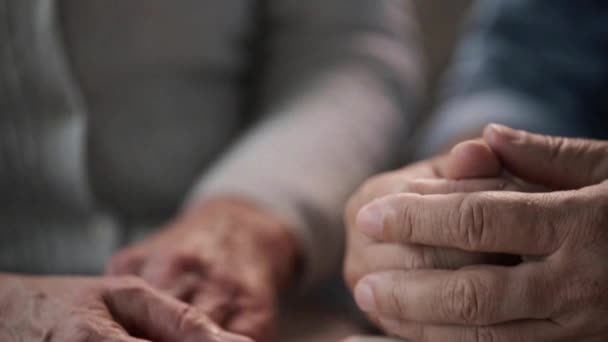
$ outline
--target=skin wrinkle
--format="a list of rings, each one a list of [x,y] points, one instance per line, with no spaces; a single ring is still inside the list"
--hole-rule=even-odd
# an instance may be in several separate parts
[[[376,200],[378,204],[401,210],[402,218],[387,223],[391,234],[376,242],[379,246],[403,237],[401,242],[422,241],[430,245],[440,244],[479,252],[484,250],[505,251],[521,250],[536,257],[521,255],[522,262],[508,267],[475,262],[472,266],[453,271],[438,269],[414,271],[405,269],[387,270],[376,267],[363,272],[362,277],[386,271],[385,288],[376,287],[378,307],[383,307],[382,301],[388,300],[387,308],[403,316],[400,324],[388,324],[387,313],[374,312],[389,332],[416,342],[439,342],[448,337],[465,341],[601,341],[608,335],[604,318],[608,304],[608,267],[606,255],[608,216],[608,183],[602,177],[600,184],[588,184],[590,178],[596,176],[570,170],[574,166],[596,165],[594,141],[555,139],[531,135],[526,142],[535,146],[498,147],[506,168],[526,182],[542,175],[536,165],[541,165],[546,178],[566,184],[584,184],[584,188],[563,191],[561,186],[529,193],[522,189],[476,191],[472,194],[423,196],[389,195],[390,201]],[[411,295],[412,286],[422,289],[441,286],[441,291],[421,291],[413,301],[405,302]],[[424,327],[425,336],[416,335],[406,318],[415,320]],[[361,251],[351,250],[346,257],[358,256]],[[409,274],[406,282],[397,274],[405,271]],[[459,188],[446,186],[447,193]],[[406,168],[400,171],[406,176],[410,170]],[[444,224],[437,228],[438,218]],[[538,160],[531,168],[530,160]],[[509,144],[504,138],[502,143]]]
[[[484,214],[483,215],[484,206],[479,200],[473,199],[470,197],[465,197],[460,206],[460,211],[465,223],[461,228],[464,232],[468,233],[466,236],[467,246],[472,250],[478,250],[479,246],[485,245],[486,240],[484,239],[485,235]]]
[[[450,222],[446,222],[445,226],[448,233],[452,234],[449,239],[456,242],[467,241],[469,245],[467,246],[462,246],[463,249],[468,250],[469,249],[465,247],[472,247],[471,241],[471,237],[469,231],[469,226],[474,228],[471,230],[475,230],[479,227],[471,226],[474,221],[474,214],[470,205],[470,197],[464,195],[459,201],[456,207],[458,208],[454,214],[456,217],[458,219],[452,222],[458,222],[457,229],[453,230],[447,228],[450,227]]]
[[[401,241],[415,241],[413,235],[414,230],[410,228],[415,227],[417,222],[414,221],[414,215],[412,215],[412,209],[417,209],[406,205],[404,205],[399,211],[398,213],[391,212],[390,218],[394,218],[388,224],[399,224],[404,227],[409,227],[401,230],[401,235],[400,233],[392,238]],[[391,231],[392,236],[393,231]]]
[[[407,315],[406,310],[408,303],[405,302],[403,298],[407,297],[403,295],[403,291],[408,287],[404,284],[399,282],[393,282],[393,286],[390,292],[390,300],[394,303],[394,307],[397,308],[396,317],[404,316]]]

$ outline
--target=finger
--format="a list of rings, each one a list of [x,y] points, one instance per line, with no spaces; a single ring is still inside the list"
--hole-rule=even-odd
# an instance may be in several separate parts
[[[499,262],[498,256],[491,254],[467,252],[455,249],[445,248],[439,248],[427,246],[395,243],[374,243],[359,247],[357,253],[351,253],[346,260],[344,270],[346,283],[352,288],[364,276],[370,273],[393,270],[438,269],[452,270],[475,264],[494,264]]]
[[[484,131],[484,138],[492,149],[500,158],[506,168],[514,174],[530,182],[542,184],[554,189],[575,189],[599,183],[608,178],[608,143],[600,141],[545,136],[516,130],[500,125],[489,125]]]
[[[273,341],[276,339],[275,314],[275,300],[273,287],[268,286],[269,282],[266,277],[260,277],[256,275],[241,283],[235,284],[234,290],[229,293],[231,297],[228,302],[231,306],[225,317],[222,327],[231,332],[250,337],[256,341]],[[217,274],[214,283],[218,285],[222,284],[221,279]],[[225,279],[223,287],[231,283]]]
[[[451,341],[508,342],[547,342],[570,341],[572,340],[564,338],[563,328],[550,321],[544,320],[537,321],[529,320],[518,322],[511,322],[499,325],[480,327],[467,327],[443,325],[426,325],[389,319],[382,319],[381,324],[390,334],[409,339],[415,342],[447,342]]]
[[[230,319],[226,325],[226,329],[231,332],[250,337],[255,341],[276,341],[276,328],[274,324],[276,320],[273,309],[266,307],[241,307]]]
[[[531,194],[515,192],[482,192],[469,194],[429,195],[425,196],[406,194],[393,195],[374,201],[359,212],[357,219],[357,227],[363,232],[381,241],[420,244],[439,247],[448,247],[477,252],[499,253],[538,256],[545,256],[553,253],[559,248],[572,227],[578,226],[576,213],[580,213],[585,206],[583,199],[570,193]]]
[[[539,191],[538,187],[533,186],[509,177],[504,177],[480,179],[470,179],[456,180],[441,178],[421,178],[411,179],[395,173],[383,176],[371,185],[364,186],[364,190],[369,187],[370,189],[356,195],[350,200],[346,210],[347,216],[346,220],[350,225],[354,224],[357,213],[364,205],[368,204],[372,201],[392,194],[407,193],[413,193],[422,195],[437,194],[445,194],[461,192],[463,193],[496,190],[507,191],[519,191],[532,192]],[[389,190],[387,183],[391,183],[393,187]],[[384,185],[380,184],[385,181]]]
[[[534,264],[524,264],[514,267],[483,266],[455,271],[431,270],[405,271],[391,271],[372,274],[362,279],[355,288],[355,296],[357,303],[362,310],[381,316],[427,324],[444,324],[481,326],[526,319],[548,319],[557,308],[554,302],[557,294],[552,287],[543,286],[553,280],[541,262]]]
[[[477,140],[471,140],[463,142],[455,146],[450,152],[443,165],[443,172],[447,178],[452,179],[480,178],[491,177],[498,177],[502,172],[502,168],[499,159],[491,149],[481,138]]]
[[[139,250],[133,249],[127,249],[120,252],[113,256],[109,262],[106,267],[105,273],[109,275],[119,276],[120,275],[139,275],[142,268],[144,264],[144,258],[143,254]]]
[[[100,314],[103,316],[92,322],[90,326],[86,325],[85,326],[84,330],[89,331],[91,335],[98,337],[103,336],[104,341],[117,342],[152,342],[149,340],[132,337],[121,325],[114,321],[113,317],[109,311],[105,311]]]
[[[385,173],[372,177],[361,186],[351,198],[346,207],[346,222],[352,222],[361,207],[378,198],[388,195],[409,192],[419,193],[421,191],[429,191],[424,193],[446,193],[450,192],[449,186],[462,187],[464,192],[468,184],[445,180],[446,175],[450,175],[453,180],[461,178],[474,178],[499,176],[499,171],[494,172],[494,166],[497,162],[493,154],[488,155],[488,147],[478,148],[479,142],[465,143],[462,147],[456,147],[453,153],[410,165],[403,169]],[[433,188],[419,187],[416,181],[420,179],[445,179],[443,184],[436,183]],[[498,178],[493,182],[485,183],[493,189],[501,183]],[[482,165],[477,170],[465,164],[471,161]],[[443,188],[438,185],[444,185],[449,188]],[[456,171],[449,171],[454,167]]]
[[[424,162],[407,167],[407,171],[403,170],[398,170],[377,175],[367,180],[355,193],[349,200],[346,206],[345,215],[345,221],[349,224],[353,222],[356,215],[360,208],[367,204],[375,199],[391,194],[410,192],[408,188],[408,181],[412,179],[420,177],[429,178],[435,177],[430,167],[425,167]],[[435,163],[433,160],[429,163]]]
[[[410,181],[408,185],[409,192],[421,195],[441,194],[460,193],[465,193],[485,191],[510,191],[533,192],[538,190],[538,187],[522,182],[519,182],[514,179],[507,177],[499,177],[495,178],[489,178],[467,179],[458,180],[444,179],[418,179]]]
[[[208,279],[198,284],[197,289],[193,296],[191,303],[194,306],[199,310],[207,315],[220,326],[225,327],[228,318],[230,314],[234,309],[234,301],[237,295],[237,288],[229,282],[217,281],[212,281]]]
[[[125,279],[124,281],[112,283],[104,295],[104,300],[113,316],[128,331],[135,331],[147,338],[164,341],[182,341],[186,342],[203,341],[224,341],[221,337],[226,336],[225,341],[248,341],[248,339],[228,334],[220,328],[206,316],[192,307],[153,289],[138,279]]]
[[[147,262],[142,268],[141,273],[141,277],[151,285],[176,298],[186,301],[201,281],[205,270],[199,258],[194,256],[170,253],[156,256]]]

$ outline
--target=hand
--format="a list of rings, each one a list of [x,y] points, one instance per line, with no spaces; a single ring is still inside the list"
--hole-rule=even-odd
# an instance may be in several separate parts
[[[523,262],[517,266],[505,267],[479,265],[454,271],[440,270],[391,271],[372,274],[361,280],[356,288],[362,308],[379,316],[384,327],[392,333],[416,341],[434,342],[445,341],[563,341],[600,342],[608,339],[608,218],[608,142],[546,137],[493,125],[485,130],[485,140],[510,172],[528,181],[541,184],[555,191],[542,193],[494,192],[425,196],[406,194],[388,196],[369,205],[361,211],[379,213],[377,222],[360,222],[359,228],[367,234],[384,241],[454,248],[466,251],[508,253],[522,256]]]
[[[188,342],[252,342],[248,339],[224,332],[207,317],[190,306],[164,295],[148,286],[141,280],[129,277],[111,278],[69,278],[21,277],[0,275],[0,341],[92,342],[144,342],[148,341],[163,342],[183,341]]]
[[[230,331],[248,336],[260,341],[270,341],[274,339],[275,323],[275,301],[278,291],[286,286],[294,272],[296,255],[295,245],[283,222],[266,212],[245,202],[227,199],[206,202],[199,207],[191,209],[161,232],[140,244],[128,248],[117,254],[109,264],[107,273],[117,275],[130,274],[140,276],[152,285],[177,298],[196,307],[207,314],[220,325]]]
[[[356,218],[361,208],[376,199],[393,194],[405,193],[426,194],[438,194],[458,192],[471,192],[492,189],[509,189],[519,187],[517,183],[509,177],[502,175],[502,169],[498,160],[487,144],[480,140],[475,140],[456,145],[449,154],[415,164],[399,170],[383,174],[372,178],[361,187],[351,198],[347,206],[345,218],[348,228],[347,250],[344,267],[344,273],[347,284],[353,289],[358,281],[367,274],[394,269],[415,269],[430,268],[453,269],[482,262],[494,263],[499,261],[495,255],[465,252],[453,249],[428,247],[411,244],[378,241],[357,229]]]

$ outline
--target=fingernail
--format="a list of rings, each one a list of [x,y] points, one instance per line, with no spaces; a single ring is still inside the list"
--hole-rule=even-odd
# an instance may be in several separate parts
[[[484,134],[490,144],[495,143],[499,143],[500,140],[510,142],[515,142],[519,140],[522,134],[518,131],[506,126],[498,124],[490,124],[486,129]]]
[[[371,236],[377,236],[381,235],[383,229],[384,217],[382,210],[376,205],[372,205],[363,208],[358,214],[356,222],[359,229],[363,232]]]
[[[355,300],[358,306],[362,311],[367,312],[376,312],[376,303],[375,298],[371,284],[367,281],[361,281],[355,288],[354,294]]]

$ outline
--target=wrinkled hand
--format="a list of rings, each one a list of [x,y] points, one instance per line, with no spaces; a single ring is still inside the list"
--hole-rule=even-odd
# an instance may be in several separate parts
[[[224,332],[207,317],[190,306],[180,302],[153,289],[139,279],[131,277],[87,278],[65,277],[66,278],[24,277],[0,275],[0,341],[94,342],[172,342],[176,341],[193,342],[252,342],[248,338],[240,337]]]
[[[120,275],[127,274],[139,276],[157,288],[185,302],[193,305],[210,316],[218,324],[230,331],[251,337],[258,341],[273,341],[275,332],[275,299],[280,288],[285,287],[294,270],[296,255],[295,245],[282,222],[266,212],[244,202],[232,200],[218,200],[204,203],[201,207],[190,210],[175,222],[155,236],[141,243],[126,249],[116,255],[109,264],[107,273]]]
[[[347,252],[344,267],[345,280],[352,289],[363,276],[371,273],[395,269],[415,269],[430,268],[453,269],[482,262],[497,263],[497,255],[465,252],[449,248],[440,248],[388,241],[379,241],[357,229],[356,218],[361,208],[374,200],[388,195],[404,193],[427,194],[440,194],[458,192],[471,192],[492,189],[508,189],[521,187],[514,180],[501,174],[502,170],[497,158],[484,141],[477,140],[459,144],[447,155],[415,164],[399,170],[379,175],[370,179],[351,197],[346,209],[345,218],[348,228]]]
[[[363,278],[355,289],[360,307],[379,316],[383,325],[388,331],[416,342],[467,341],[561,341],[598,342],[608,340],[608,198],[608,142],[567,139],[541,136],[492,125],[485,130],[485,139],[509,171],[527,181],[547,186],[554,191],[541,193],[499,192],[421,196],[406,194],[388,196],[374,202],[363,209],[360,217],[377,217],[375,223],[371,220],[360,222],[359,229],[378,240],[460,249],[464,251],[505,253],[521,255],[523,263],[510,267],[480,265],[457,270],[425,270],[380,272]]]

